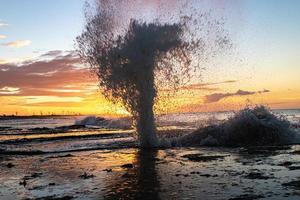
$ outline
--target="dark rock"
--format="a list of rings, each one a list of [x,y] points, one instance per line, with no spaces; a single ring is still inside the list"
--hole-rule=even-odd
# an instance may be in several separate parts
[[[132,176],[128,173],[126,173],[122,175],[122,178],[130,178]]]
[[[0,156],[1,154],[4,155],[38,155],[45,154],[45,152],[37,150],[35,151],[16,151],[18,150],[14,151],[4,150],[0,150]],[[22,140],[24,139],[19,139]],[[24,141],[26,140],[25,138]]]
[[[50,183],[47,185],[52,186],[57,185],[54,183]]]
[[[284,167],[292,165],[293,163],[289,161],[286,161],[278,165],[281,166],[286,166]]]
[[[24,176],[23,180],[28,180],[40,177],[44,174],[42,173],[36,172],[34,173],[29,176],[27,175],[28,176]]]
[[[291,152],[293,154],[300,155],[300,149],[299,151],[295,151]]]
[[[112,172],[112,169],[105,169],[102,171],[111,172]]]
[[[7,130],[7,129],[11,129],[13,127],[4,126],[2,127],[0,127],[0,131]]]
[[[31,175],[32,178],[37,178],[42,176],[43,174],[44,173],[36,172],[32,174]]]
[[[46,188],[46,186],[41,185],[39,186],[35,186],[31,188],[28,188],[28,190],[40,190]]]
[[[35,128],[31,128],[27,130],[34,131],[48,131],[53,129],[46,127],[37,127]]]
[[[200,174],[200,176],[207,177],[211,177],[211,175],[209,174]]]
[[[125,164],[120,167],[124,168],[133,168],[134,167],[133,164],[132,164],[128,163],[130,164]]]
[[[245,176],[244,177],[248,179],[261,179],[266,180],[270,178],[272,178],[264,175],[262,174],[264,173],[258,172],[251,172]]]
[[[300,170],[300,166],[289,166],[288,169],[291,170]]]
[[[71,125],[69,126],[63,126],[57,127],[54,129],[58,130],[62,130],[77,129],[82,129],[87,127],[84,125]]]
[[[249,194],[246,194],[242,195],[228,199],[231,200],[252,200],[264,198],[264,196],[262,195]]]
[[[25,200],[70,200],[74,198],[73,196],[65,196],[61,197],[53,196],[45,196],[47,197],[33,198],[34,199],[30,198],[26,198]]]
[[[228,155],[223,156],[225,155],[211,155],[213,156],[198,154],[188,154],[181,157],[186,158],[190,160],[190,161],[199,162],[207,162],[217,160],[222,160]]]
[[[69,157],[73,157],[73,155],[71,154],[64,154],[64,155],[50,156],[46,158],[60,158]]]
[[[296,181],[286,182],[288,183],[283,183],[282,185],[287,187],[291,187],[295,189],[300,189],[300,180],[294,180]]]
[[[287,150],[291,149],[291,146],[281,145],[277,146],[265,146],[253,147],[256,148],[261,149],[269,151],[276,151]]]
[[[14,164],[10,163],[9,162],[6,166],[9,168],[11,168],[15,166]]]
[[[275,155],[280,153],[280,151],[287,150],[291,149],[291,146],[281,145],[277,145],[279,146],[250,146],[245,148],[241,148],[240,151],[240,153],[246,153],[252,155],[260,154],[268,156],[271,155]]]
[[[248,149],[243,149],[239,152],[242,153],[246,153],[250,155],[255,155],[270,156],[278,154],[279,153],[273,150],[262,149],[256,148],[258,149],[254,148],[246,148]]]
[[[70,124],[69,129],[79,129],[84,128],[87,126],[83,125],[71,125]]]
[[[95,176],[93,174],[89,174],[86,172],[83,173],[83,174],[79,176],[80,178],[87,179],[93,178]]]
[[[232,182],[231,186],[232,185],[233,186],[237,186],[240,185],[236,182]]]
[[[23,180],[19,182],[19,185],[23,185],[25,187],[27,184],[26,179],[24,177]]]

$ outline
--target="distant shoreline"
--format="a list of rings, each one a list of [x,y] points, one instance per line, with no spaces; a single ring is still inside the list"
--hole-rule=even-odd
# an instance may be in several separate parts
[[[57,118],[62,117],[71,117],[86,116],[84,115],[31,115],[25,116],[9,115],[1,115],[0,118],[0,120],[4,120],[17,119],[26,119],[41,118],[46,118],[53,117]]]
[[[28,119],[43,118],[56,117],[54,118],[65,117],[74,117],[91,116],[105,116],[107,115],[95,114],[83,114],[65,115],[54,114],[52,115],[0,115],[0,120],[20,119]],[[187,114],[204,113],[217,113],[230,112],[234,112],[234,110],[229,110],[227,111],[223,111],[205,112],[181,112],[181,114]],[[300,110],[300,108],[291,108],[287,109],[270,109],[273,111],[291,110]],[[177,113],[166,113],[169,114],[179,114]],[[159,114],[162,115],[167,115],[165,114]]]

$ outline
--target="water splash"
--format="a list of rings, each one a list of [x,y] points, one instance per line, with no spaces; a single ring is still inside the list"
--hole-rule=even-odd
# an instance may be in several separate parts
[[[173,146],[179,145],[186,146],[235,146],[247,146],[280,145],[300,143],[300,138],[296,131],[292,129],[291,124],[283,117],[279,117],[272,113],[270,110],[263,106],[257,106],[253,108],[246,108],[238,112],[232,117],[217,125],[214,125],[199,129],[192,133],[176,139],[171,142]]]
[[[77,120],[75,121],[75,125],[83,125],[87,127],[103,128],[108,129],[130,129],[131,127],[130,119],[126,118],[108,119],[100,117],[92,116],[88,116],[84,118],[79,120]]]
[[[206,62],[209,57],[213,57],[219,52],[230,47],[230,41],[227,35],[223,35],[222,23],[216,20],[209,20],[209,14],[199,14],[187,16],[180,16],[177,22],[170,15],[170,21],[162,22],[158,19],[153,22],[146,22],[141,20],[131,19],[129,25],[120,31],[119,20],[115,17],[118,16],[118,9],[106,0],[102,1],[96,1],[96,8],[95,12],[87,12],[86,15],[87,22],[83,33],[77,38],[79,55],[90,65],[98,77],[101,90],[105,97],[113,102],[121,102],[132,115],[134,125],[138,133],[139,140],[142,147],[154,147],[158,146],[158,140],[156,134],[156,128],[153,108],[159,97],[158,92],[160,88],[175,91],[179,85],[189,82],[193,74],[201,68],[200,62]]]

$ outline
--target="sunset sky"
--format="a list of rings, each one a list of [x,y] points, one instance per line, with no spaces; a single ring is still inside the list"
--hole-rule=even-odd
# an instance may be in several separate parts
[[[85,0],[0,0],[0,103],[1,107],[0,114],[16,114],[22,115],[41,114],[70,114],[74,113],[89,114],[122,115],[127,113],[123,109],[108,102],[101,95],[97,85],[97,80],[81,62],[74,51],[75,39],[81,32],[84,25],[83,9]],[[217,16],[225,19],[226,28],[232,40],[234,47],[231,52],[204,67],[201,78],[194,80],[191,84],[181,88],[174,98],[170,99],[167,105],[169,112],[221,111],[225,110],[238,109],[248,104],[264,104],[276,109],[293,108],[300,108],[300,85],[299,81],[300,73],[300,1],[296,0],[223,0],[210,0],[202,1],[192,0],[187,3],[197,9],[205,11],[211,10]],[[147,0],[147,4],[141,0],[129,0],[127,6],[121,5],[122,11],[128,16],[121,20],[136,18],[150,21],[166,13],[176,13],[177,4],[172,1]]]

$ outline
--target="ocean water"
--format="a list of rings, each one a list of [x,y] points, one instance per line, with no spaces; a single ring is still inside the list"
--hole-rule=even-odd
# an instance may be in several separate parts
[[[29,151],[58,152],[94,149],[117,148],[123,147],[128,148],[136,146],[136,141],[134,131],[130,125],[130,121],[128,118],[110,119],[105,119],[100,117],[90,116],[53,116],[55,117],[1,118],[0,123],[0,149],[18,151]],[[213,124],[217,124],[235,115],[235,112],[215,112],[211,113],[181,113],[158,116],[156,120],[158,125],[158,132],[173,134],[182,134],[189,133],[201,127]],[[300,123],[300,109],[292,110],[272,110],[274,114],[289,121],[294,129],[299,131]]]
[[[101,199],[109,200],[116,199],[210,199],[214,200],[227,199],[257,199],[261,198],[271,200],[299,200],[299,187],[293,185],[300,183],[299,175],[300,165],[300,145],[243,147],[235,148],[198,146],[194,147],[166,148],[150,150],[136,149],[136,141],[133,130],[129,125],[129,119],[106,119],[89,116],[67,116],[62,117],[38,117],[22,119],[0,119],[0,183],[0,199],[10,200],[23,199]],[[232,112],[219,112],[217,113],[187,113],[163,115],[157,118],[158,128],[158,134],[180,135],[192,132],[200,127],[204,131],[206,126],[232,123],[232,116],[240,116]],[[291,124],[291,129],[299,131],[300,110],[273,110],[278,117],[287,119]]]

